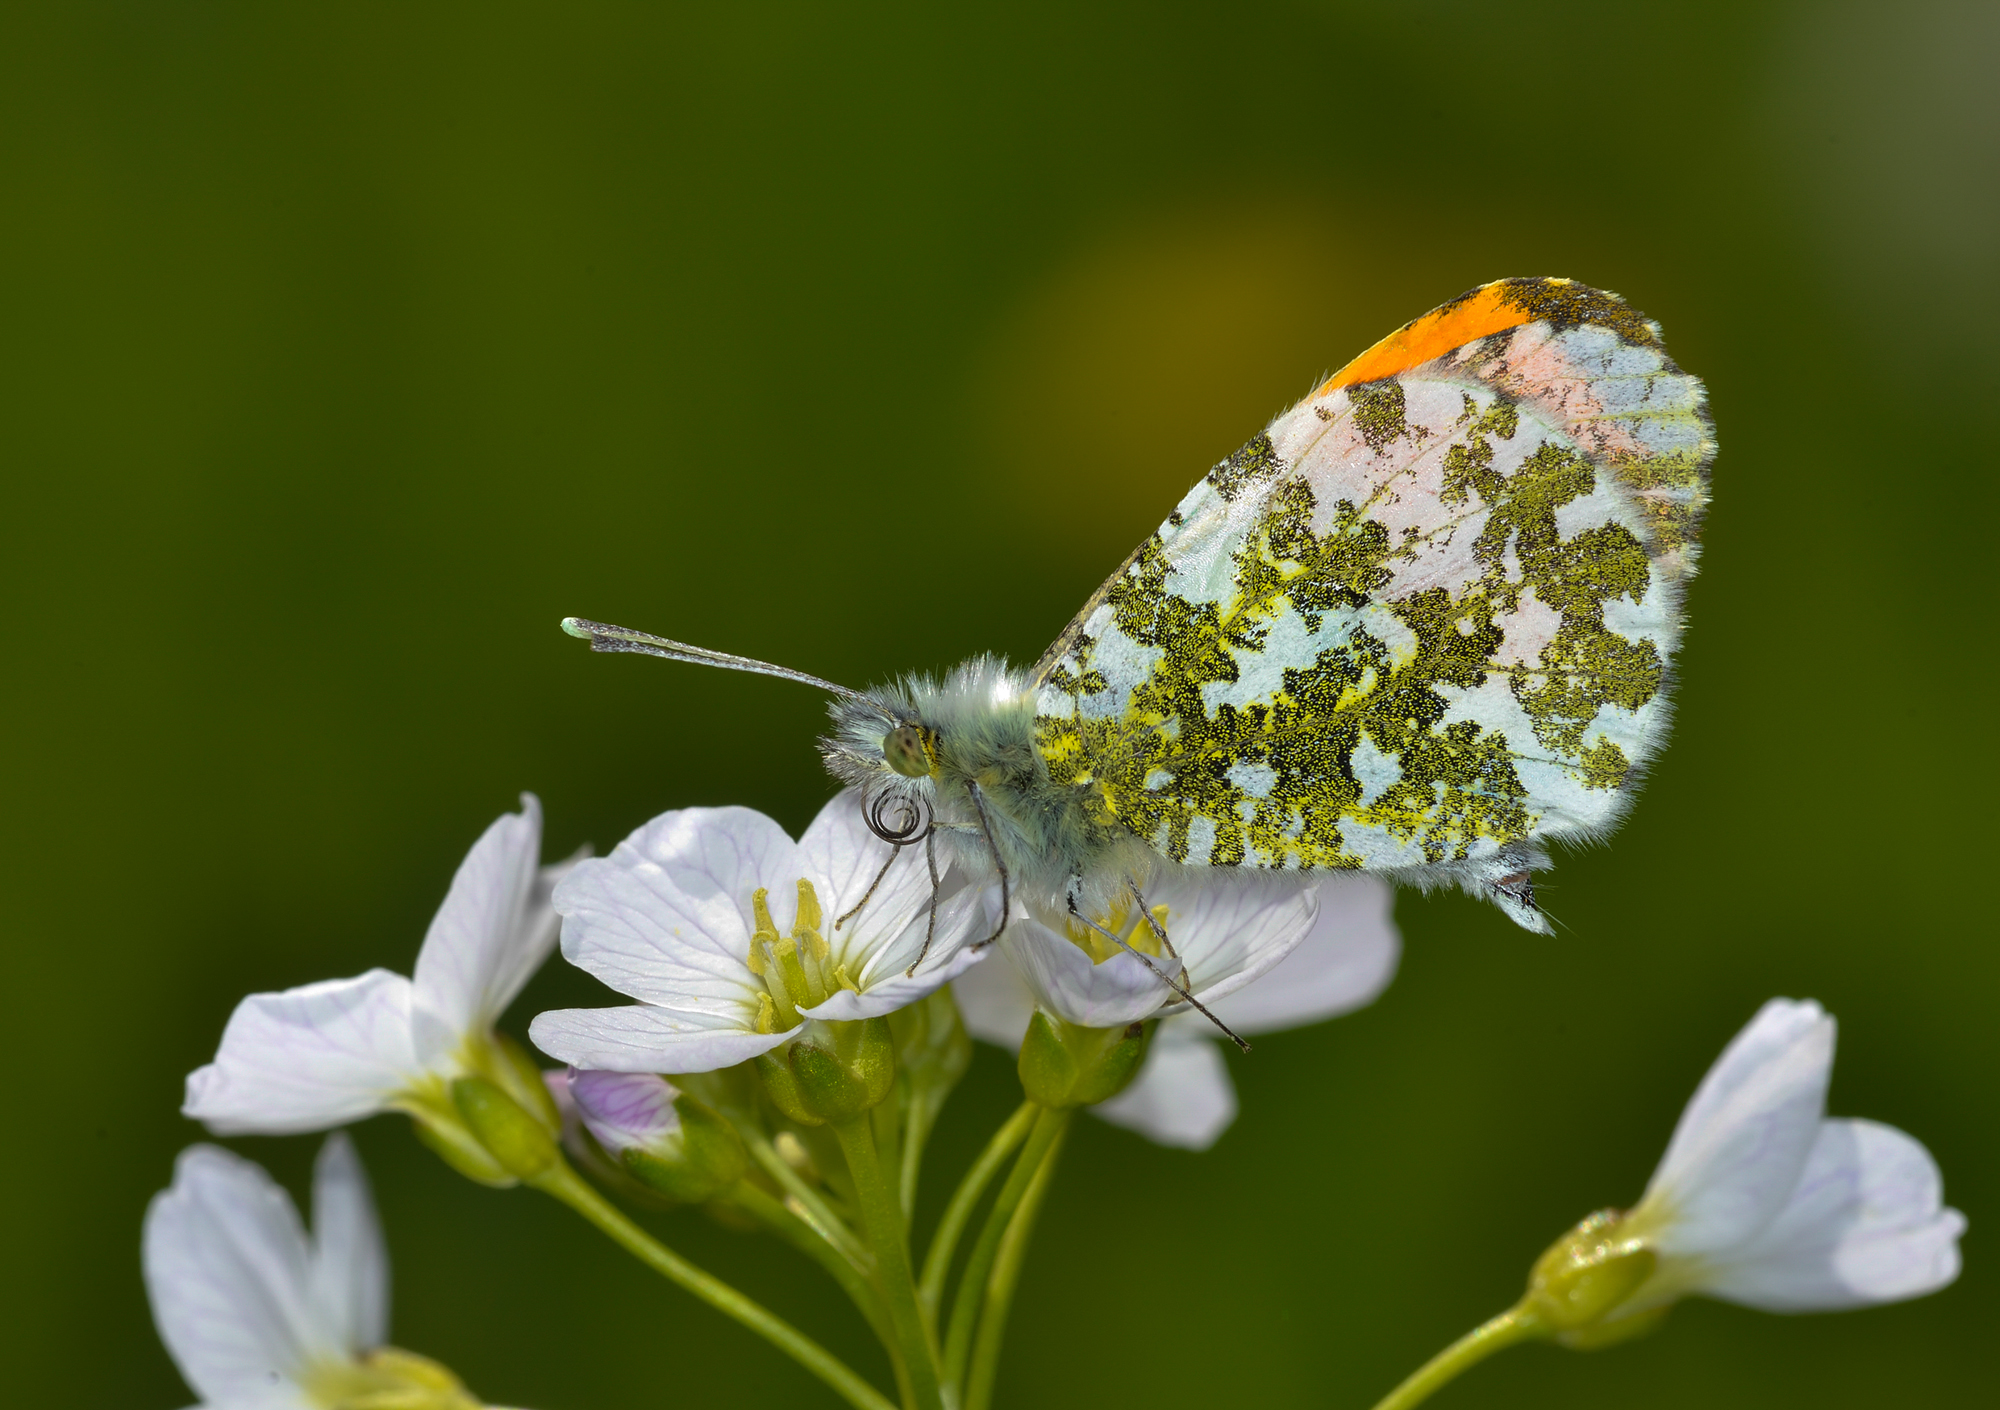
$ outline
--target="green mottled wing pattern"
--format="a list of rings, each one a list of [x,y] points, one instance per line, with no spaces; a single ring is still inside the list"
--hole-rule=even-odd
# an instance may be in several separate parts
[[[1714,443],[1700,383],[1667,358],[1656,329],[1611,296],[1566,286],[1577,319],[1546,315],[1471,341],[1386,378],[1320,389],[1200,481],[1046,653],[1035,673],[1038,743],[1054,783],[1089,791],[1096,808],[1180,863],[1279,869],[1504,870],[1537,859],[1542,838],[1593,833],[1614,823],[1666,726],[1670,661],[1681,631],[1681,586],[1692,571]]]

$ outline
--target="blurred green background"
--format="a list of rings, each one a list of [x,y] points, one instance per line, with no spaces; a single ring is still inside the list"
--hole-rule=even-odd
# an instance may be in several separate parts
[[[1568,928],[1543,940],[1464,899],[1403,896],[1404,970],[1379,1005],[1233,1059],[1244,1115],[1213,1153],[1171,1154],[1094,1121],[1081,1125],[1027,1269],[1000,1398],[1017,1406],[1364,1406],[1443,1342],[1512,1300],[1531,1257],[1586,1210],[1635,1199],[1699,1073],[1765,997],[1816,996],[1844,1023],[1832,1105],[1916,1132],[1973,1220],[1962,1281],[1929,1301],[1857,1314],[1789,1319],[1694,1303],[1651,1341],[1591,1356],[1532,1346],[1478,1370],[1439,1405],[1858,1406],[1983,1400],[2000,1292],[1984,1237],[1999,1203],[1991,889],[1995,320],[2000,318],[2000,7],[1985,4],[1298,4],[937,7],[81,4],[0,11],[0,443],[5,464],[4,1021],[11,1071],[0,1338],[14,1404],[170,1408],[187,1398],[151,1331],[137,1271],[138,1218],[194,1129],[175,1107],[240,995],[384,965],[404,970],[464,847],[526,787],[546,801],[550,855],[615,840],[665,807],[741,801],[801,827],[829,791],[812,751],[821,701],[788,684],[591,654],[555,629],[566,612],[623,622],[860,683],[993,648],[1027,660],[1204,468],[1371,340],[1479,280],[1560,273],[1620,291],[1665,324],[1674,355],[1709,381],[1723,450],[1672,745],[1612,846],[1565,857],[1543,894]],[[484,1395],[545,1410],[627,1405],[832,1403],[817,1385],[619,1255],[546,1199],[474,1189],[386,1120],[360,1129],[397,1259],[397,1341],[449,1361]],[[864,1336],[820,1276],[773,1247],[688,1216],[659,1221],[669,1238],[826,1339]],[[1009,1061],[984,1049],[937,1142],[926,1209],[1015,1097]],[[298,1188],[316,1141],[236,1142]],[[599,992],[556,964],[509,1019]]]

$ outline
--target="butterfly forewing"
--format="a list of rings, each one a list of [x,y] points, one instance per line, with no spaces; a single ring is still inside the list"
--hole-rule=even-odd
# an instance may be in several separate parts
[[[1713,444],[1700,384],[1666,358],[1655,327],[1614,297],[1564,280],[1513,280],[1475,290],[1392,336],[1321,387],[1197,485],[1052,646],[1037,669],[1037,739],[1054,782],[1093,790],[1103,810],[1177,862],[1270,868],[1393,869],[1448,865],[1610,825],[1665,728],[1669,661],[1680,631],[1679,585],[1691,570]]]

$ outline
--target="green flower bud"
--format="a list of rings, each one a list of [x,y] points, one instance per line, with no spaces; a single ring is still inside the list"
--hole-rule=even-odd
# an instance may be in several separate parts
[[[481,1410],[482,1405],[449,1369],[432,1359],[385,1345],[352,1360],[328,1362],[307,1377],[303,1388],[315,1403],[333,1410]]]
[[[736,1130],[713,1109],[683,1093],[672,1102],[679,1120],[676,1133],[649,1146],[629,1146],[618,1155],[627,1171],[650,1188],[679,1202],[701,1203],[735,1184],[747,1170],[748,1156]]]
[[[847,1120],[879,1105],[892,1091],[896,1072],[893,1040],[887,1019],[877,1018],[856,1021],[812,1022],[800,1037],[756,1059],[757,1070],[772,1101],[786,1117],[808,1127]]]
[[[454,1170],[476,1182],[496,1188],[508,1188],[518,1181],[501,1167],[467,1127],[454,1106],[436,1110],[427,1103],[406,1106],[417,1136]]]
[[[461,1077],[451,1084],[453,1103],[471,1133],[504,1173],[520,1180],[532,1180],[552,1168],[557,1158],[557,1145],[550,1129],[496,1084],[480,1077]]]
[[[1136,1022],[1120,1028],[1086,1029],[1036,1010],[1019,1054],[1018,1071],[1026,1096],[1042,1105],[1055,1109],[1096,1104],[1117,1095],[1133,1080],[1144,1060],[1155,1024]]]
[[[1623,1213],[1605,1209],[1587,1217],[1543,1253],[1533,1267],[1521,1310],[1564,1344],[1582,1350],[1613,1344],[1652,1329],[1665,1313],[1665,1307],[1622,1317],[1611,1316],[1651,1277],[1659,1261],[1652,1247],[1622,1231]]]
[[[561,1114],[547,1086],[542,1069],[532,1055],[516,1040],[506,1033],[496,1031],[492,1034],[499,1059],[488,1075],[553,1134],[561,1130]]]
[[[898,1082],[908,1096],[921,1096],[938,1103],[956,1085],[970,1065],[973,1042],[963,1023],[948,985],[888,1015],[896,1052]]]

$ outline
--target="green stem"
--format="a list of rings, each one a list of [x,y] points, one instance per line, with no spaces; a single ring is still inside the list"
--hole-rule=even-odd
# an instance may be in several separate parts
[[[808,1223],[768,1193],[744,1180],[717,1198],[765,1226],[822,1267],[850,1297],[883,1344],[894,1355],[894,1337],[879,1294],[857,1267]]]
[[[815,1229],[844,1253],[865,1272],[874,1265],[869,1253],[856,1237],[850,1227],[813,1187],[780,1155],[767,1137],[745,1132],[744,1138],[746,1146],[756,1163],[792,1198],[800,1202]]]
[[[913,1095],[908,1107],[902,1141],[899,1189],[906,1224],[912,1219],[923,1152],[942,1105],[942,1099],[926,1091]]]
[[[1460,1338],[1435,1356],[1376,1404],[1373,1410],[1409,1410],[1463,1372],[1495,1352],[1541,1333],[1541,1325],[1533,1315],[1516,1308],[1496,1316]]]
[[[1036,1121],[1008,1178],[997,1197],[963,1271],[953,1303],[944,1354],[946,1384],[956,1387],[963,1383],[981,1299],[1005,1230],[1049,1148],[1066,1126],[1072,1111],[1038,1108]]]
[[[675,1254],[630,1220],[560,1159],[548,1171],[527,1182],[574,1209],[641,1261],[701,1300],[763,1337],[821,1379],[857,1410],[897,1410],[892,1402],[830,1352],[755,1301]]]
[[[980,1198],[1009,1155],[1029,1132],[1039,1108],[1033,1101],[1025,1102],[995,1134],[959,1183],[934,1234],[926,1254],[919,1290],[920,1304],[927,1319],[935,1323],[955,1248]]]
[[[901,1108],[893,1096],[871,1112],[872,1126],[879,1160],[886,1178],[894,1183],[898,1204],[899,1218],[907,1233],[909,1218],[909,1208],[900,1177],[903,1169]]]
[[[963,1403],[964,1410],[989,1410],[1011,1301],[1040,1206],[1051,1180],[1063,1143],[1063,1132],[1059,1130],[1030,1182],[1002,1237],[988,1282]]]
[[[879,1280],[902,1356],[916,1410],[943,1410],[936,1363],[917,1303],[899,1200],[877,1151],[870,1117],[867,1113],[832,1125],[847,1160],[867,1236],[876,1258]]]

